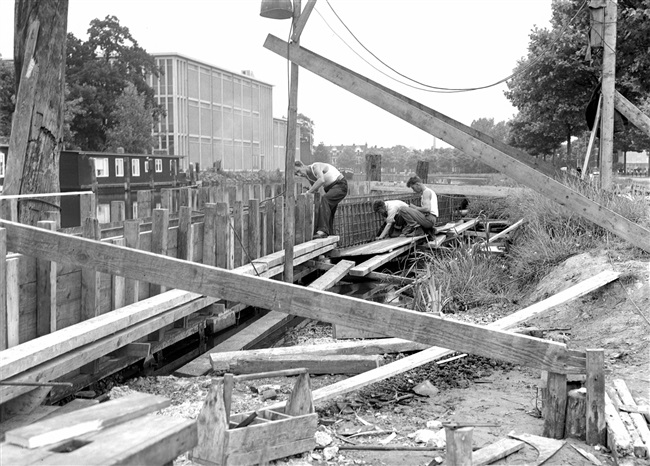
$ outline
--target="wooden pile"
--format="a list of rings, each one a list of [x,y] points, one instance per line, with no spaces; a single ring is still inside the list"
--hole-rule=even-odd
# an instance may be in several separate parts
[[[638,405],[629,390],[624,380],[615,378],[610,386],[606,386],[606,408],[608,445],[616,459],[619,465],[635,463],[633,457],[642,458],[648,458],[650,446],[650,432],[648,425],[650,414],[647,406]]]

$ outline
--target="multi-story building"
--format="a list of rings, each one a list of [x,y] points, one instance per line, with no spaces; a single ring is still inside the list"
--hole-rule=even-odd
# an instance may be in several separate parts
[[[182,168],[187,168],[190,163],[199,165],[201,169],[218,165],[225,170],[284,170],[287,120],[272,118],[272,85],[256,79],[250,71],[236,73],[175,53],[152,53],[162,72],[159,77],[149,76],[149,83],[153,88],[158,102],[167,111],[153,131],[157,142],[154,153],[182,156]],[[297,136],[296,158],[299,159],[299,137]]]

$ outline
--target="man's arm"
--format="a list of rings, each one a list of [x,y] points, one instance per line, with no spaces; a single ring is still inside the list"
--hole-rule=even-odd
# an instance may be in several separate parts
[[[423,193],[421,200],[421,206],[418,206],[414,204],[410,204],[409,207],[421,212],[426,213],[431,211],[431,191],[427,190],[426,189]]]
[[[386,223],[386,224],[380,235],[377,238],[377,240],[380,240],[386,237],[388,234],[390,230],[392,223]]]
[[[312,169],[314,174],[317,178],[317,180],[315,181],[307,192],[307,194],[313,193],[318,191],[321,186],[325,183],[324,174],[321,169],[317,166],[312,166]]]

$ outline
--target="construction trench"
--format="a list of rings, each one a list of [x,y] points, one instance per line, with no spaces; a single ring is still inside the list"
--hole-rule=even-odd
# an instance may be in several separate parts
[[[0,223],[0,279],[8,285],[2,288],[2,336],[0,401],[4,436],[0,458],[4,464],[169,464],[184,452],[198,464],[257,464],[313,450],[318,419],[313,405],[453,354],[466,353],[509,363],[545,373],[543,437],[524,434],[472,451],[472,430],[480,424],[446,422],[446,464],[488,464],[522,448],[524,442],[538,445],[547,459],[563,445],[549,441],[563,439],[568,420],[580,419],[587,445],[608,445],[619,464],[625,464],[634,448],[624,442],[625,426],[605,401],[604,349],[568,349],[566,344],[511,331],[526,320],[615,281],[620,273],[606,271],[485,326],[327,292],[346,275],[390,279],[376,269],[424,242],[435,248],[438,239],[396,238],[368,244],[378,230],[379,220],[371,211],[372,198],[396,198],[399,194],[372,191],[376,186],[366,183],[355,187],[338,214],[340,235],[312,241],[314,198],[299,194],[295,215],[294,282],[320,269],[323,274],[306,287],[275,280],[284,271],[282,197],[277,187],[211,187],[165,191],[159,208],[138,202],[139,220],[118,219],[101,228],[93,214],[95,203],[92,193],[78,194],[84,224],[75,230],[59,231],[55,216],[34,227],[15,222],[17,197],[3,199],[9,213]],[[212,383],[198,419],[147,416],[170,404],[161,396],[137,394],[88,406],[81,402],[56,416],[46,407],[138,362],[150,374],[202,375],[235,362],[217,359],[236,333],[239,349],[268,346],[288,329],[313,321],[331,323],[342,331],[360,331],[392,337],[380,343],[413,354],[313,391],[308,368],[298,367],[263,375],[259,365],[250,375],[227,372]],[[269,36],[266,47],[339,85],[461,149],[645,251],[650,253],[650,232],[556,181],[553,168],[297,46]],[[289,400],[249,413],[231,414],[232,384],[266,375],[295,376]],[[439,241],[477,226],[478,219],[454,218],[458,193],[450,194],[444,221],[452,224]],[[172,361],[166,361],[164,352],[193,338],[196,346]],[[583,380],[583,403],[568,402],[568,382]],[[358,262],[346,259],[346,249],[369,248],[370,259]],[[624,405],[633,405],[622,387],[617,388]],[[242,328],[234,326],[245,313],[253,313]],[[637,453],[647,455],[646,441]],[[403,190],[398,196],[413,197]]]

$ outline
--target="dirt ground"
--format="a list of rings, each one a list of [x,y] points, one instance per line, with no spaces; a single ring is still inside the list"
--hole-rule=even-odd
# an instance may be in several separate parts
[[[302,455],[277,461],[278,465],[368,464],[373,465],[435,465],[444,460],[444,449],[423,451],[364,451],[343,449],[348,445],[355,444],[425,446],[411,437],[419,430],[434,426],[432,421],[450,421],[495,424],[491,427],[476,427],[473,432],[473,448],[487,446],[511,433],[541,435],[544,426],[539,414],[541,406],[538,387],[540,379],[539,371],[472,356],[442,364],[432,363],[327,402],[317,404],[320,437],[331,442],[325,449],[320,448]],[[570,303],[557,307],[525,324],[543,329],[562,329],[547,332],[544,337],[563,342],[573,349],[604,348],[607,385],[616,378],[624,379],[638,403],[648,403],[650,398],[650,259],[628,250],[611,250],[578,255],[567,260],[539,283],[535,290],[514,306],[496,306],[472,311],[465,315],[449,315],[445,318],[468,320],[479,323],[487,323],[553,295],[606,269],[612,269],[622,273],[619,280]],[[172,406],[160,414],[196,418],[210,384],[210,377],[183,379],[171,377],[133,379],[125,386],[114,388],[110,396],[117,397],[132,390],[155,393],[172,398]],[[237,384],[233,396],[232,412],[243,412],[285,400],[293,384],[292,378],[262,380]],[[615,464],[605,447],[594,448],[576,440],[569,440],[545,465],[575,465],[592,464],[568,444],[573,444],[592,453],[605,465]],[[320,324],[304,330],[295,340],[302,344],[332,342],[329,325]],[[493,464],[534,465],[538,452],[527,444],[523,449]],[[312,376],[312,388],[316,389],[342,379],[344,376]],[[412,389],[427,379],[438,391],[431,396],[419,396]],[[277,399],[263,401],[259,392],[263,385],[274,385],[279,394]],[[192,464],[184,455],[175,460],[175,466]],[[647,460],[637,460],[637,464],[650,464]]]

